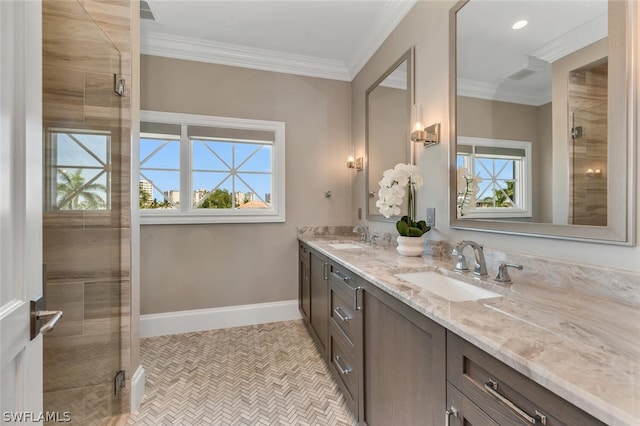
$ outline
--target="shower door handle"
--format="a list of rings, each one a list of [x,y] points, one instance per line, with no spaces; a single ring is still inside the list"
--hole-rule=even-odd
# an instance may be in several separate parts
[[[31,341],[39,334],[46,334],[54,330],[57,323],[63,315],[63,311],[51,311],[43,309],[45,304],[44,297],[39,298],[31,301],[30,305],[31,311],[30,319]],[[42,321],[50,317],[51,317],[44,325],[40,325]]]
[[[48,317],[52,317],[39,329],[39,333],[43,334],[43,335],[53,331],[57,323],[63,315],[63,311],[35,311],[35,320],[37,321]]]
[[[46,264],[43,264],[42,279],[42,295],[36,299],[30,300],[30,339],[33,340],[39,334],[47,334],[54,330],[55,326],[63,315],[63,311],[54,311],[46,310],[46,281],[47,273]],[[43,325],[41,325],[42,321],[50,317],[52,317]]]

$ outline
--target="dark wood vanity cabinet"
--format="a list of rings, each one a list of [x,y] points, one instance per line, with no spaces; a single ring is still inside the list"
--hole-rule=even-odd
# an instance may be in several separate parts
[[[520,425],[531,424],[551,426],[568,425],[604,425],[604,424],[485,352],[451,332],[447,332],[447,376],[449,392],[447,404],[451,425],[488,424],[486,418],[491,419],[496,425]]]
[[[326,257],[313,250],[307,248],[309,253],[309,311],[308,313],[309,321],[308,325],[312,336],[318,345],[322,354],[326,357],[328,334],[328,269],[329,265]],[[306,304],[302,296],[301,305]]]
[[[298,281],[299,285],[298,298],[299,311],[305,324],[308,325],[310,321],[310,309],[311,297],[310,293],[311,289],[310,284],[310,251],[306,245],[299,243],[299,263],[298,271],[299,277]]]
[[[370,426],[405,425],[439,425],[443,423],[446,391],[446,380],[445,329],[431,320],[369,283],[365,283],[363,294],[363,357],[364,407],[360,421]]]
[[[351,272],[330,261],[329,272],[329,339],[328,356],[330,369],[336,378],[347,403],[356,417],[360,419],[360,408],[362,404],[362,310],[361,302],[362,290],[362,280]]]

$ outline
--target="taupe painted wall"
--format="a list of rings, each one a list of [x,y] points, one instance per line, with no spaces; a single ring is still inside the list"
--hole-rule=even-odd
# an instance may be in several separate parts
[[[297,226],[314,225],[349,224],[351,220],[351,182],[354,171],[346,168],[346,159],[350,152],[351,100],[351,83],[149,56],[141,56],[141,109],[171,112],[281,121],[286,122],[286,223],[267,224],[149,225],[141,226],[141,313],[146,314],[297,299]],[[325,191],[332,191],[332,198],[325,198]]]
[[[352,82],[352,135],[357,156],[364,154],[364,143],[365,91],[381,74],[411,46],[415,45],[416,63],[416,102],[423,105],[426,126],[439,121],[442,125],[442,139],[440,144],[429,148],[416,147],[417,161],[425,179],[425,185],[418,194],[417,206],[418,218],[424,218],[426,207],[436,207],[436,227],[427,234],[430,239],[454,241],[465,239],[476,240],[491,248],[629,270],[640,271],[640,247],[627,247],[480,232],[449,229],[449,133],[450,129],[449,110],[449,11],[457,2],[449,1],[419,1],[387,39]],[[366,202],[364,176],[356,175],[353,188],[353,212],[359,207],[364,208]],[[368,224],[379,229],[393,232],[393,223],[369,222]],[[640,197],[636,197],[635,223],[640,217]],[[640,8],[635,8],[634,25],[640,24]],[[636,150],[636,163],[640,165],[640,151]],[[636,240],[640,239],[640,229],[636,228]],[[355,213],[351,218],[354,223],[359,222]]]
[[[546,184],[552,172],[551,152],[552,148],[551,132],[552,124],[550,103],[538,107],[526,105],[459,96],[457,105],[459,118],[458,123],[458,135],[463,136],[523,141],[532,142],[532,186],[533,190],[532,199],[532,222],[552,222],[550,213],[552,198],[551,187]]]

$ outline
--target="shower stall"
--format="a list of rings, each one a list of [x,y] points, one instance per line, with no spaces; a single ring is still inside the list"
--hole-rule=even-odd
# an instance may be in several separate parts
[[[578,225],[607,226],[607,195],[608,110],[608,61],[605,59],[570,72],[569,77],[569,114],[571,126],[570,160],[570,196],[569,223]]]
[[[124,140],[121,113],[122,98],[120,94],[121,54],[81,4],[75,0],[64,1],[44,0],[43,5],[43,216],[43,256],[45,265],[47,309],[64,311],[64,315],[53,332],[44,337],[44,411],[68,413],[74,425],[98,425],[112,423],[128,407],[124,396],[126,379],[124,370],[128,361],[126,330],[128,326],[127,297],[129,282],[129,199],[128,142]]]

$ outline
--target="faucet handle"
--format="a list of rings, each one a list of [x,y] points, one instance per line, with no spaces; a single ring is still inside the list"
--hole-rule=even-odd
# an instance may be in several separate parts
[[[501,263],[499,266],[498,271],[494,280],[495,281],[501,283],[512,283],[512,281],[508,271],[509,267],[520,270],[524,269],[522,265],[514,264]]]
[[[466,259],[464,255],[462,253],[458,253],[457,256],[456,264],[455,265],[454,270],[459,271],[468,271],[469,269],[466,263]],[[457,253],[452,253],[455,254]]]

